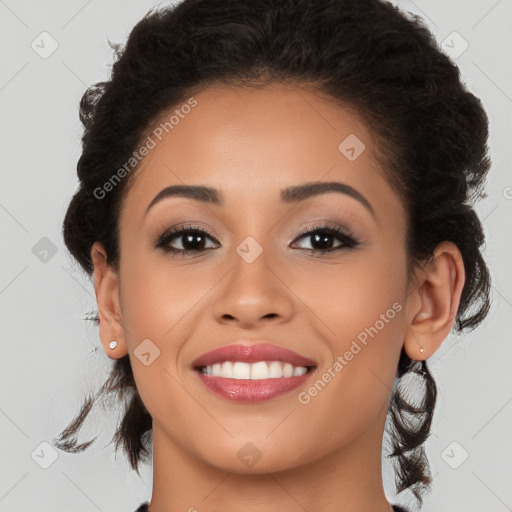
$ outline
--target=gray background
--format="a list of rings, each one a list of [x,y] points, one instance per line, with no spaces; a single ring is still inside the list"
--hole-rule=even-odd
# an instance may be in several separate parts
[[[133,26],[155,3],[150,0],[126,1],[72,0],[67,2],[47,1],[0,0],[0,36],[1,60],[0,83],[1,130],[0,217],[1,234],[0,299],[2,350],[0,361],[0,511],[20,512],[73,511],[131,512],[151,495],[151,466],[141,468],[141,479],[129,466],[120,451],[116,459],[112,445],[108,445],[119,416],[112,404],[95,408],[81,441],[102,431],[94,446],[79,456],[56,451],[41,443],[50,442],[76,413],[85,392],[93,392],[105,379],[111,364],[99,344],[97,329],[82,318],[96,307],[92,283],[67,254],[60,232],[66,206],[76,187],[76,163],[80,153],[81,126],[78,117],[78,103],[87,86],[108,77],[114,55],[106,40],[122,44]],[[422,16],[440,43],[444,42],[448,51],[461,53],[467,40],[468,48],[455,59],[470,90],[482,100],[490,119],[490,144],[493,163],[487,186],[488,197],[477,206],[487,235],[485,255],[493,277],[491,312],[483,324],[470,335],[450,335],[429,363],[440,390],[431,436],[425,445],[434,477],[433,492],[425,498],[424,512],[500,512],[512,510],[511,466],[512,454],[512,346],[507,318],[512,314],[511,236],[512,202],[511,145],[512,121],[512,2],[508,0],[418,0],[394,2],[403,9]],[[391,464],[384,460],[385,486],[391,502],[414,503],[407,491],[395,499]],[[49,56],[53,43],[58,48]]]

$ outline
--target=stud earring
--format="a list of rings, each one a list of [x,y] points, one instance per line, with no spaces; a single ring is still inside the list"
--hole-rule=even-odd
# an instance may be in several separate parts
[[[114,340],[115,341],[111,341],[109,345],[110,349],[115,349],[118,344],[118,342]]]
[[[424,349],[421,345],[420,350],[421,351],[419,352],[424,353]]]

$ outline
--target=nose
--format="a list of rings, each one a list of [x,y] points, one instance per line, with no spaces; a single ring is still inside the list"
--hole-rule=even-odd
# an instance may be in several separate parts
[[[288,322],[294,313],[293,292],[289,287],[283,267],[273,262],[269,261],[264,250],[254,261],[248,262],[236,253],[233,259],[233,267],[217,286],[213,308],[214,316],[218,322],[235,325],[247,329],[256,328],[270,321],[276,324]]]

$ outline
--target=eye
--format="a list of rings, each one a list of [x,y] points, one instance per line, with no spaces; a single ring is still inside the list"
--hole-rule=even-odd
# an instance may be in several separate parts
[[[198,226],[190,225],[170,229],[160,236],[154,246],[161,249],[165,252],[176,256],[183,255],[199,254],[210,249],[214,249],[221,244],[209,233]],[[349,249],[360,245],[359,237],[351,232],[340,227],[336,227],[327,225],[317,225],[303,230],[297,234],[295,240],[310,240],[312,248],[302,248],[302,252],[310,254],[319,254],[330,253],[344,249]],[[208,241],[213,241],[212,245],[208,246]],[[340,242],[336,245],[335,241]]]
[[[159,237],[155,245],[156,247],[161,249],[168,253],[177,254],[188,254],[199,253],[211,248],[215,248],[218,243],[209,233],[197,226],[190,225],[185,227],[172,228]],[[214,245],[210,247],[206,246],[208,239],[215,241]],[[179,243],[174,243],[175,239]]]
[[[317,225],[300,232],[295,240],[309,239],[312,247],[303,249],[303,252],[307,252],[315,254],[322,254],[337,251],[345,248],[349,249],[360,245],[358,236],[347,230],[337,227],[325,225]],[[339,243],[337,246],[334,241],[337,239]]]

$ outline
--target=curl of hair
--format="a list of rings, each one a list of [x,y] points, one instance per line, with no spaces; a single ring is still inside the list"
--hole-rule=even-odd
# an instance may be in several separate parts
[[[406,208],[407,276],[412,276],[413,268],[429,260],[440,241],[451,241],[461,250],[466,278],[456,318],[456,330],[472,330],[485,318],[490,306],[490,274],[479,249],[484,242],[483,228],[472,206],[481,195],[491,161],[487,153],[488,119],[480,101],[463,86],[457,66],[446,56],[420,17],[400,10],[384,0],[186,0],[177,5],[150,12],[134,27],[124,48],[116,48],[116,58],[110,79],[88,88],[80,104],[80,118],[84,126],[82,153],[77,166],[79,188],[70,202],[63,224],[63,237],[68,250],[88,274],[93,273],[90,250],[96,240],[104,246],[111,267],[119,268],[119,214],[137,167],[100,200],[95,194],[127,162],[161,116],[210,84],[253,86],[279,82],[316,91],[360,116],[371,129],[376,154],[392,187],[397,191]],[[429,483],[428,462],[421,447],[429,433],[436,397],[436,386],[425,364],[426,400],[419,406],[411,406],[399,392],[392,395],[389,409],[396,437],[392,454],[399,462],[397,490],[412,489],[418,501]],[[116,447],[122,444],[135,470],[146,450],[143,442],[151,428],[151,417],[138,396],[128,356],[116,362],[110,378],[100,393],[130,390],[133,396],[116,436]],[[75,421],[62,433],[59,440],[61,448],[80,451],[89,445],[69,445],[91,407],[91,401],[87,401]],[[414,362],[402,351],[397,370],[397,379],[413,369]],[[419,422],[409,421],[404,412],[420,418]]]

